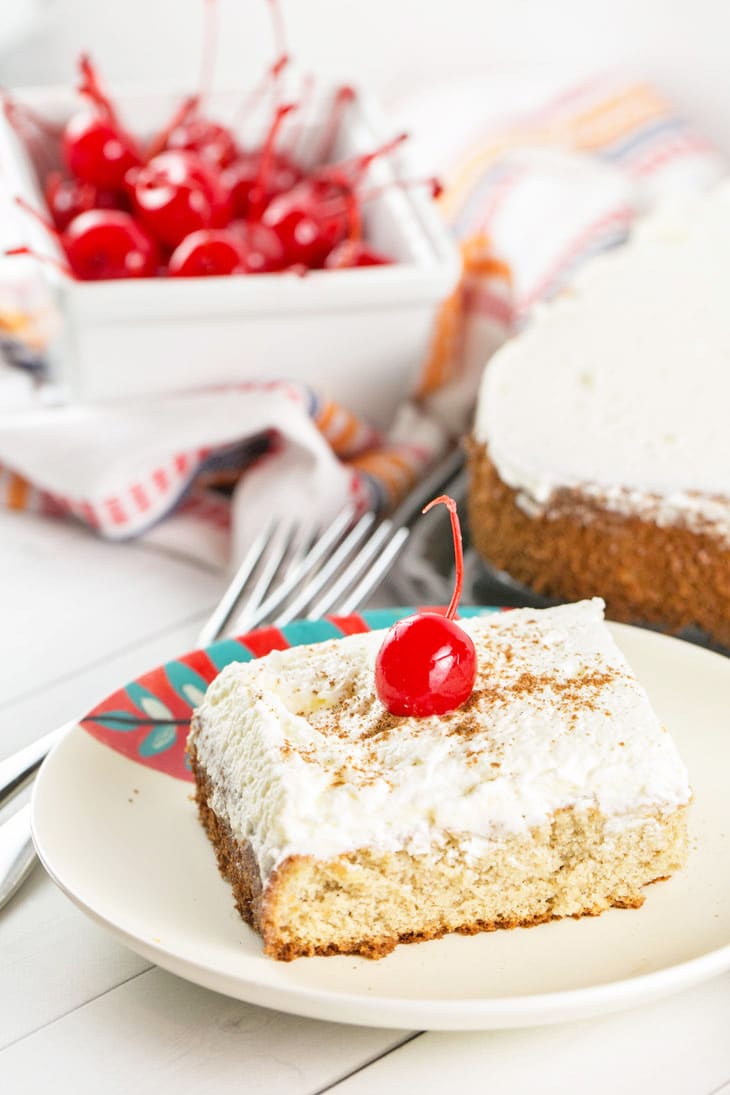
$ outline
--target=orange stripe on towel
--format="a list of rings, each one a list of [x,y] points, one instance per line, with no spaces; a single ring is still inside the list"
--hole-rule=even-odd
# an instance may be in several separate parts
[[[335,453],[339,455],[345,455],[351,447],[352,442],[359,432],[361,428],[361,423],[356,417],[346,410],[342,409],[342,413],[345,420],[340,428],[335,435],[327,438]]]
[[[421,378],[416,394],[421,398],[440,388],[454,376],[460,361],[460,340],[462,335],[466,285],[470,278],[482,278],[486,280],[499,280],[511,285],[512,273],[508,264],[491,253],[491,241],[483,234],[477,234],[463,241],[461,246],[462,260],[462,275],[456,289],[441,307],[436,319],[430,349],[422,370]]]
[[[27,508],[30,494],[30,483],[17,474],[10,472],[9,479],[6,489],[6,500],[9,508],[17,510],[23,510]]]
[[[390,449],[367,453],[348,462],[350,466],[359,471],[370,475],[379,480],[387,491],[391,505],[396,504],[405,494],[415,481],[417,473],[416,469],[404,455],[396,450]]]
[[[596,150],[614,143],[623,137],[632,134],[641,126],[666,115],[669,109],[665,100],[652,88],[645,85],[633,85],[618,95],[596,105],[590,110],[567,119],[559,129],[563,131],[570,145],[575,148],[584,151]]]
[[[331,401],[326,401],[315,421],[315,423],[319,430],[327,437],[327,432],[338,409],[338,405]]]

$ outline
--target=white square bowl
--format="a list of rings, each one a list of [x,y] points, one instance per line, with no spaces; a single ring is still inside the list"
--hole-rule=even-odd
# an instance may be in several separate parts
[[[53,378],[73,401],[97,402],[258,380],[286,379],[305,383],[382,427],[388,425],[399,403],[413,390],[430,345],[439,306],[455,285],[459,274],[459,254],[424,187],[404,188],[395,185],[364,206],[366,234],[374,246],[396,259],[394,265],[306,273],[178,279],[170,278],[81,282],[45,270],[62,313],[61,334],[49,351]],[[388,136],[377,108],[360,94],[344,117],[336,152],[337,158],[371,150]],[[9,184],[30,201],[42,206],[41,190],[28,153],[4,118],[0,126],[0,168]],[[166,121],[180,96],[167,93],[131,92],[117,97],[122,115],[133,132],[152,132]],[[26,90],[18,97],[53,121],[64,120],[79,103],[72,91],[60,87]],[[404,156],[396,153],[372,164],[367,185],[378,187],[404,175]],[[328,95],[321,94],[314,105],[300,146],[313,147],[324,120]],[[227,93],[212,97],[211,113],[215,118],[231,116],[240,96]],[[20,240],[48,253],[54,249],[29,217]]]

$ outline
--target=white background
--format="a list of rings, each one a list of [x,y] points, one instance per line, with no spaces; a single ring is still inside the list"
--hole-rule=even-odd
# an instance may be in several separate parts
[[[728,56],[730,45],[730,3],[726,0],[282,0],[291,49],[303,65],[322,74],[360,83],[384,94],[419,80],[460,72],[492,72],[501,67],[561,66],[569,76],[573,71],[617,66],[657,81],[721,143],[730,148],[730,104],[728,100]],[[197,78],[203,0],[0,0],[0,79],[3,84],[65,82],[72,77],[75,58],[81,48],[92,48],[109,80],[191,87]],[[249,86],[271,57],[272,45],[265,0],[219,0],[221,29],[217,74],[219,84]]]

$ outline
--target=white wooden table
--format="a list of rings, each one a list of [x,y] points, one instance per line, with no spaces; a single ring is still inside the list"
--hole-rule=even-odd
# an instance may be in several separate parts
[[[523,1031],[458,1034],[400,1032],[332,1025],[271,1012],[211,993],[149,965],[86,919],[37,867],[23,891],[0,915],[0,1094],[13,1095],[72,1091],[77,1095],[232,1093],[399,1093],[463,1092],[622,1095],[655,1091],[667,1095],[704,1095],[730,1091],[730,975],[653,1006],[596,1020]],[[0,511],[0,758],[86,708],[122,682],[188,647],[222,590],[222,575],[138,545],[111,546],[71,525]]]

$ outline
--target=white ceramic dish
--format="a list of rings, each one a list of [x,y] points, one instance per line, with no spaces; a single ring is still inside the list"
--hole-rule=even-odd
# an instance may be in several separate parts
[[[289,379],[305,382],[383,427],[389,423],[394,411],[413,386],[428,351],[438,308],[455,284],[459,271],[458,253],[424,188],[405,190],[396,186],[365,206],[366,230],[374,245],[398,261],[392,266],[312,273],[301,279],[296,275],[78,282],[47,272],[63,313],[62,335],[53,350],[54,375],[74,400],[97,401],[259,379]],[[368,151],[393,134],[373,104],[360,94],[344,119],[336,156]],[[0,170],[11,186],[37,205],[43,204],[30,160],[6,120],[0,117]],[[135,132],[154,132],[168,117],[181,96],[138,92],[117,97],[123,118]],[[24,90],[21,99],[52,120],[64,120],[79,104],[72,91],[62,88]],[[373,164],[369,176],[375,187],[405,173],[402,153]],[[315,142],[326,109],[327,95],[315,99],[301,146]],[[232,118],[242,96],[223,93],[210,101],[213,117]],[[41,251],[55,251],[39,228],[24,218],[18,221],[23,237]]]
[[[555,922],[529,930],[506,931],[400,947],[378,963],[350,957],[301,959],[287,965],[263,957],[259,938],[237,917],[228,885],[219,877],[212,851],[197,820],[190,785],[139,765],[76,729],[53,751],[40,772],[33,800],[33,835],[43,864],[62,889],[87,913],[138,953],[175,973],[214,990],[264,1006],[327,1020],[395,1028],[480,1029],[534,1025],[581,1018],[638,1005],[690,986],[730,968],[730,873],[727,869],[730,833],[728,698],[730,694],[730,660],[673,639],[619,625],[611,625],[617,639],[673,735],[690,770],[695,799],[691,812],[691,853],[687,867],[670,881],[650,887],[641,910],[611,910],[598,918]],[[146,694],[133,686],[142,705]]]

